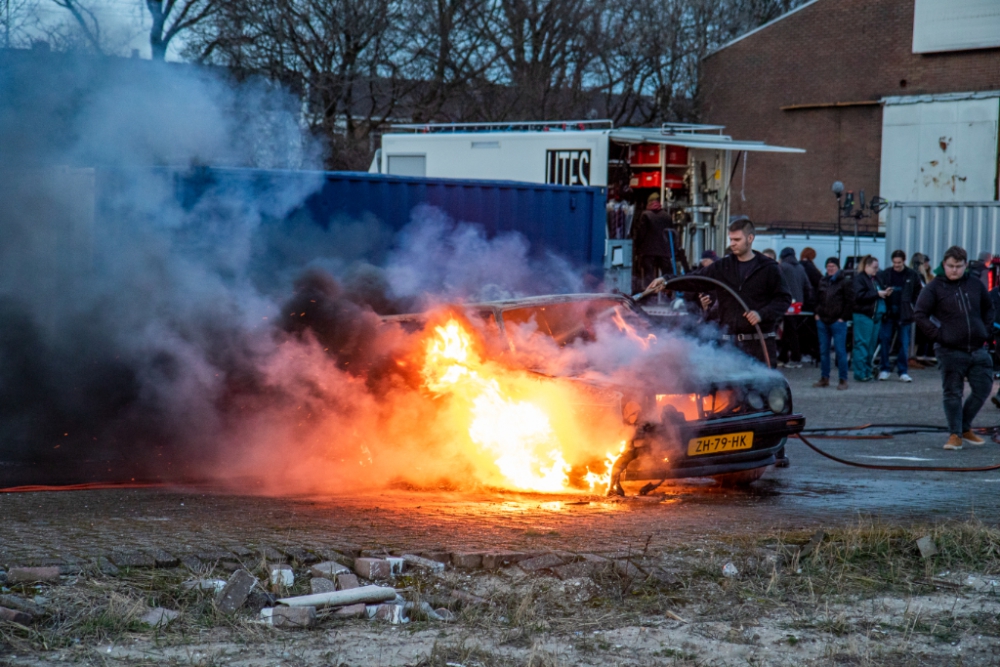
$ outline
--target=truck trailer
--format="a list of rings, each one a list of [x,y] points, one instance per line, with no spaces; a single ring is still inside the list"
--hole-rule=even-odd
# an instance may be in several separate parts
[[[720,251],[726,246],[730,188],[744,152],[805,153],[802,149],[768,145],[762,142],[735,140],[723,133],[724,126],[666,123],[657,128],[614,127],[612,120],[493,123],[438,123],[393,125],[384,136],[369,171],[404,176],[522,181],[558,185],[598,186],[607,190],[607,221],[604,265],[608,276],[615,272],[622,292],[632,289],[631,223],[640,215],[651,193],[657,192],[664,208],[672,215],[685,256],[697,259],[705,249]]]

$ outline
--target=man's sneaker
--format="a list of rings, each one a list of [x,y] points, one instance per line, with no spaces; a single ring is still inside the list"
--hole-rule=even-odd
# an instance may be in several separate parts
[[[803,363],[791,361],[785,364],[786,369],[787,368],[793,368],[791,369],[799,368],[803,368]]]
[[[943,448],[946,450],[961,450],[963,447],[962,441],[962,437],[953,433],[949,438],[947,442]]]
[[[830,384],[829,378],[822,378],[814,384],[813,387],[821,388],[822,387],[828,387]]]
[[[907,374],[908,373],[904,373],[899,376],[899,381],[908,383],[913,381],[912,377]]]
[[[986,441],[973,432],[974,431],[969,430],[962,434],[962,438],[963,442],[972,446],[980,446],[984,445]]]
[[[888,380],[890,377],[890,373],[887,371],[881,371],[878,376],[878,380],[881,381]]]
[[[847,380],[841,379],[838,384],[837,389],[840,390],[844,390],[848,389],[848,384]]]

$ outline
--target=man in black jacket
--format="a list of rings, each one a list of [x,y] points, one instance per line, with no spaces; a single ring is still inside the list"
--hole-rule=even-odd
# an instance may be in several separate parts
[[[944,398],[944,408],[951,436],[943,447],[948,450],[961,450],[964,443],[981,446],[986,442],[971,430],[972,422],[988,396],[992,387],[992,361],[985,347],[994,315],[991,300],[986,289],[980,281],[967,274],[968,258],[965,249],[954,246],[945,251],[943,265],[944,275],[930,282],[922,291],[917,301],[914,318],[918,326],[934,344],[941,372]],[[965,378],[969,383],[972,392],[963,407],[962,400]]]
[[[775,327],[778,319],[786,312],[792,301],[792,296],[777,263],[752,249],[755,232],[754,224],[747,218],[741,218],[729,225],[730,254],[710,265],[699,269],[697,273],[723,282],[739,294],[750,310],[746,312],[736,299],[727,291],[722,289],[713,290],[718,301],[720,323],[726,331],[723,339],[732,341],[739,349],[765,363],[760,335],[754,325],[759,325],[772,368],[776,365],[777,357]]]
[[[648,199],[647,206],[634,227],[634,253],[638,258],[643,280],[642,284],[646,285],[661,275],[674,275],[678,273],[676,269],[676,240],[673,236],[673,224],[670,214],[661,207],[658,193],[652,193]]]
[[[826,260],[826,274],[820,281],[818,285],[815,316],[819,339],[821,366],[821,379],[815,383],[813,387],[827,387],[830,383],[831,364],[830,355],[830,344],[832,337],[836,351],[839,380],[837,390],[847,390],[848,363],[846,350],[847,322],[852,319],[853,307],[852,280],[840,270],[840,263],[838,257],[831,257]]]
[[[890,353],[894,336],[898,338],[899,350],[896,367],[900,381],[912,383],[912,379],[908,374],[908,361],[911,326],[913,322],[913,310],[916,304],[921,287],[920,279],[916,271],[905,265],[906,255],[903,250],[894,250],[891,255],[892,266],[879,273],[878,282],[885,287],[894,288],[886,300],[887,311],[881,323],[879,335],[881,358],[879,380],[888,380],[892,366]]]

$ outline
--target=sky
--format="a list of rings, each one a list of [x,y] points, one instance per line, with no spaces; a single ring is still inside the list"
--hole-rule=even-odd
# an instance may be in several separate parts
[[[148,34],[151,24],[151,19],[145,0],[83,0],[83,4],[94,12],[100,23],[105,52],[111,55],[129,56],[137,49],[139,57],[151,58]],[[0,11],[4,10],[9,1],[12,10],[36,15],[41,25],[51,29],[61,24],[74,25],[74,20],[70,13],[52,0],[0,0]],[[167,60],[178,60],[177,47],[181,46],[181,35],[171,44]],[[29,39],[43,38],[42,30],[29,31]],[[13,18],[12,25],[18,22]]]

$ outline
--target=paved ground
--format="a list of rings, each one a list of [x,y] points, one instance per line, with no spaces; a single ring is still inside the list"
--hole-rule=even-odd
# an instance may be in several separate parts
[[[0,494],[0,516],[5,524],[0,542],[0,563],[95,557],[118,545],[137,545],[192,552],[220,547],[243,547],[256,545],[325,547],[343,549],[559,549],[616,550],[625,543],[662,545],[707,534],[751,531],[762,526],[792,529],[851,522],[859,515],[874,515],[903,522],[976,516],[992,524],[1000,517],[1000,472],[963,474],[886,472],[848,468],[818,456],[796,441],[789,444],[791,468],[772,471],[749,491],[722,490],[709,485],[663,486],[659,495],[622,501],[593,497],[481,493],[477,494],[389,492],[318,498],[272,498],[218,494],[205,489],[148,489]],[[918,424],[943,422],[937,371],[915,370],[912,385],[894,381],[853,386],[846,392],[810,387],[819,372],[809,368],[788,371],[797,411],[806,414],[808,427],[834,427],[876,422]],[[817,441],[835,454],[865,462],[978,465],[1000,461],[1000,444],[946,453],[939,435],[917,435],[887,440]],[[1000,424],[1000,411],[987,403],[976,424]]]

